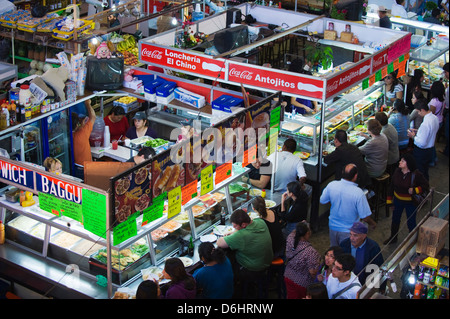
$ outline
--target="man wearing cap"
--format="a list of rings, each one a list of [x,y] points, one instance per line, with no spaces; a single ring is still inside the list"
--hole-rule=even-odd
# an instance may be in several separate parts
[[[338,246],[343,239],[350,237],[350,229],[355,222],[361,219],[370,224],[372,228],[376,227],[375,221],[370,217],[372,213],[366,196],[362,189],[358,187],[356,182],[358,177],[358,167],[354,164],[350,163],[344,167],[341,180],[336,180],[329,183],[323,191],[320,200],[320,204],[331,204],[329,220],[330,246]]]
[[[132,126],[128,129],[126,134],[126,138],[133,139],[135,139],[144,136],[148,136],[154,138],[158,137],[155,131],[149,127],[149,122],[145,113],[146,112],[137,112],[132,119],[133,119],[134,123],[134,126]]]
[[[340,245],[344,253],[349,253],[356,259],[356,264],[353,270],[358,277],[360,282],[364,284],[368,275],[374,270],[370,268],[365,269],[367,265],[376,265],[379,267],[384,263],[384,259],[381,253],[381,250],[378,244],[373,240],[367,237],[368,227],[365,223],[359,221],[354,223],[350,229],[350,237],[342,241]]]
[[[392,28],[392,24],[389,17],[387,15],[387,10],[384,6],[380,6],[378,11],[379,21],[379,26],[384,28],[388,28],[390,29]]]

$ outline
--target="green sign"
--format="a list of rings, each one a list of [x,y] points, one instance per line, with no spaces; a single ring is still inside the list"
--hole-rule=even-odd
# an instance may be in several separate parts
[[[82,212],[84,224],[84,228],[94,234],[103,238],[106,238],[106,231],[107,227],[106,222],[106,196],[102,194],[86,189],[82,189]]]
[[[382,79],[382,74],[381,70],[379,70],[376,72],[376,76],[375,80],[377,81],[381,81]]]
[[[77,221],[82,222],[82,205],[74,202],[63,199],[60,199],[60,211],[62,215],[73,219]]]
[[[132,216],[130,216],[127,220],[114,227],[113,236],[113,245],[117,245],[128,239],[137,235],[137,230],[136,215]]]
[[[279,106],[270,111],[270,128],[277,128],[279,132],[281,129],[280,123],[281,111],[281,106]]]
[[[369,86],[369,78],[367,78],[363,80],[362,85],[362,89],[364,90],[368,88]]]
[[[142,224],[150,223],[151,222],[162,217],[164,208],[164,197],[160,200],[156,200],[158,197],[154,199],[153,204],[145,209],[144,208],[143,215],[143,220]]]
[[[388,73],[390,73],[394,72],[394,68],[393,63],[389,63],[391,64],[388,64]]]
[[[61,203],[60,199],[51,195],[44,193],[39,192],[38,196],[39,200],[39,208],[43,210],[58,216],[60,215],[61,208],[60,207]]]

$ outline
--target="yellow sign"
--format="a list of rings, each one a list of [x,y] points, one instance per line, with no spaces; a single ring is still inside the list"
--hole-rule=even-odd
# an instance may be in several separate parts
[[[208,193],[213,190],[214,185],[213,182],[213,166],[209,165],[201,171],[201,195],[203,195]]]
[[[182,195],[181,194],[181,186],[179,186],[168,192],[168,217],[169,219],[174,216],[181,212]]]
[[[272,128],[270,129],[269,142],[267,156],[269,156],[274,153],[275,153],[277,149],[278,139],[278,129],[274,128]]]

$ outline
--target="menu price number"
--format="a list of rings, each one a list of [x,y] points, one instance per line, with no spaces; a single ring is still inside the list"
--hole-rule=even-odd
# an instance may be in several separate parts
[[[213,184],[213,166],[209,165],[201,171],[201,195],[204,195],[208,193],[213,190],[214,185]]]

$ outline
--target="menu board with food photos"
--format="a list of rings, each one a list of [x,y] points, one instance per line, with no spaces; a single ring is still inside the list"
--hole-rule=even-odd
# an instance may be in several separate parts
[[[148,162],[143,165],[138,166],[118,176],[118,178],[113,180],[114,188],[114,213],[115,221],[120,223],[126,220],[130,216],[136,212],[141,212],[151,204],[152,196],[152,163]]]
[[[154,198],[165,192],[168,192],[175,188],[179,186],[184,187],[186,179],[185,168],[182,161],[178,159],[174,158],[172,162],[170,149],[159,154],[153,159],[152,172],[153,179],[152,192]],[[173,156],[178,156],[182,157],[185,154],[176,152]],[[182,153],[183,148],[179,148]]]
[[[199,138],[191,138],[188,143],[189,152],[185,155],[190,157],[188,162],[187,158],[184,165],[186,179],[185,181],[186,185],[189,184],[195,180],[198,180],[202,168],[208,165],[203,161],[202,154],[203,149],[201,139]]]

